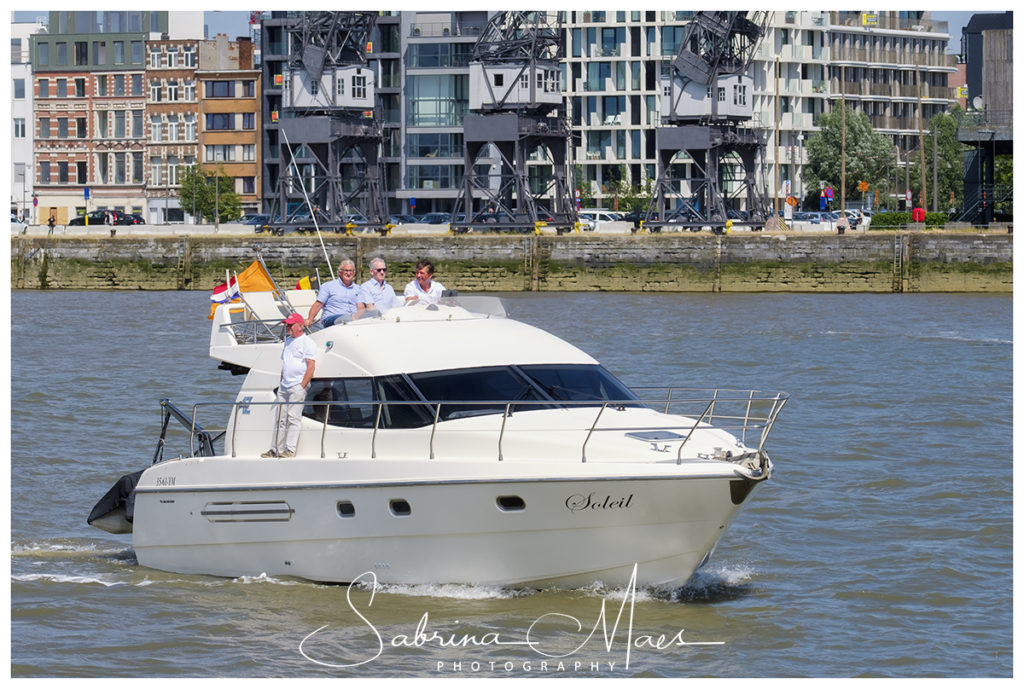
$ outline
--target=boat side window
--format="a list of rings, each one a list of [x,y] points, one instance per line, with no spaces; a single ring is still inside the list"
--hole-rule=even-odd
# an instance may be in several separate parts
[[[637,395],[600,365],[546,364],[544,365],[526,365],[519,368],[529,377],[548,395],[553,399],[574,402],[638,400]]]
[[[314,378],[311,382],[307,395],[303,415],[321,422],[326,421],[329,425],[346,427],[367,428],[373,426],[375,417],[375,406],[373,402],[373,393],[372,378],[346,378],[318,379]]]
[[[387,428],[416,428],[433,424],[433,411],[426,405],[420,403],[424,400],[404,376],[395,375],[382,377],[375,379],[376,387],[376,399],[386,403],[383,408],[381,426]]]
[[[503,413],[508,401],[520,401],[542,399],[529,381],[509,367],[487,367],[472,369],[450,370],[413,374],[409,375],[425,399],[432,402],[443,402],[449,400],[456,402],[472,402],[473,404],[446,403],[442,405],[439,418],[445,420],[486,414]],[[523,407],[517,407],[512,410],[519,410]]]

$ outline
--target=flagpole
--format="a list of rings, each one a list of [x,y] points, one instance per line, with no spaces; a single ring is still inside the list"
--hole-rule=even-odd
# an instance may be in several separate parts
[[[302,178],[294,158],[294,154],[286,133],[283,128],[279,130],[283,137],[291,159],[290,166],[294,168],[296,177],[298,178],[300,187],[307,204],[319,240],[331,275],[333,276],[334,273],[329,256],[322,238],[322,235],[316,218],[316,214],[311,203]],[[282,208],[282,219],[286,215],[285,210]]]

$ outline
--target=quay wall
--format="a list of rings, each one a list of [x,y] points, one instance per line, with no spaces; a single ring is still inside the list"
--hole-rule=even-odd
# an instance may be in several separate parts
[[[342,256],[356,260],[359,281],[368,279],[367,262],[376,255],[388,260],[390,280],[400,287],[411,278],[415,262],[422,257],[434,261],[437,278],[449,288],[464,291],[844,292],[1012,292],[1012,234],[922,232],[832,235],[745,233],[722,235],[682,233],[624,235],[477,235],[331,236],[323,239],[335,271]],[[271,272],[283,287],[316,270],[326,279],[329,271],[318,240],[307,237],[168,236],[68,237],[26,236],[11,237],[11,289],[54,289],[209,290],[224,281],[225,271],[240,271],[254,259],[253,247],[258,245]]]

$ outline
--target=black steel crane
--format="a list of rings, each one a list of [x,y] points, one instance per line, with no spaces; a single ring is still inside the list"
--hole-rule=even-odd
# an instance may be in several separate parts
[[[382,120],[375,92],[375,77],[368,65],[366,48],[375,24],[376,12],[323,12],[301,12],[287,29],[289,52],[282,79],[282,103],[278,121],[282,166],[270,212],[272,230],[281,234],[288,229],[311,230],[315,224],[322,230],[349,231],[358,224],[386,234],[389,220],[381,155],[383,140]]]
[[[657,130],[658,178],[648,213],[647,226],[654,232],[666,227],[698,229],[706,226],[719,233],[730,222],[761,228],[767,217],[763,180],[759,179],[759,161],[763,161],[767,130],[743,125],[753,119],[753,79],[747,74],[767,25],[765,12],[697,12],[687,25],[670,73],[661,76],[661,125]],[[681,152],[689,159],[678,159]]]
[[[491,18],[475,45],[470,64],[470,111],[464,118],[465,175],[453,209],[452,230],[456,232],[488,230],[536,233],[543,224],[553,225],[560,234],[574,228],[577,218],[571,187],[569,154],[571,134],[560,84],[560,61],[564,57],[563,30],[555,12],[502,11]]]

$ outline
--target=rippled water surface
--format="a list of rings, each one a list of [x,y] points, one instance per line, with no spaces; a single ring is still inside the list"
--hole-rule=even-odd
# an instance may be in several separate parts
[[[208,299],[205,293],[15,292],[11,313],[37,315],[57,325],[43,332],[29,319],[11,325],[11,673],[15,676],[97,677],[619,677],[918,676],[1009,677],[1012,673],[1012,304],[1010,296],[920,295],[752,295],[504,294],[513,316],[552,331],[589,351],[629,384],[785,390],[792,395],[768,443],[778,471],[741,512],[708,565],[680,590],[631,590],[621,581],[574,591],[516,591],[460,586],[355,588],[264,578],[226,579],[168,574],[137,566],[129,537],[106,534],[84,524],[89,510],[117,477],[151,462],[159,430],[159,398],[185,403],[229,399],[240,383],[208,358]]]

